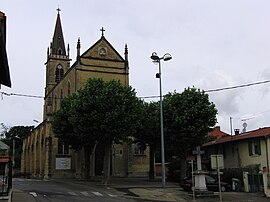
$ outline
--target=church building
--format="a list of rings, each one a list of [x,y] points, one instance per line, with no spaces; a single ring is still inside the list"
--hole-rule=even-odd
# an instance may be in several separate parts
[[[81,54],[81,43],[79,38],[77,44],[77,54],[76,61],[72,63],[69,55],[70,49],[69,45],[65,45],[60,16],[60,9],[57,9],[58,12],[52,41],[47,51],[46,72],[45,95],[43,113],[43,121],[23,141],[21,164],[21,173],[28,174],[32,177],[43,178],[61,178],[65,177],[78,178],[83,178],[85,169],[84,160],[84,152],[71,150],[68,145],[63,144],[54,134],[51,127],[52,113],[59,109],[61,99],[79,90],[86,82],[88,78],[101,78],[106,81],[113,80],[118,80],[124,85],[129,85],[129,72],[128,49],[126,44],[124,48],[124,58],[119,54],[104,36],[105,29],[101,29],[101,37],[87,50]],[[119,144],[113,144],[112,148],[111,165],[112,176],[144,176],[148,174],[149,168],[149,150],[141,151],[136,144],[130,141]],[[98,175],[102,174],[103,161],[102,150],[102,146],[97,145],[96,152],[100,154],[95,156],[95,167],[93,175]]]

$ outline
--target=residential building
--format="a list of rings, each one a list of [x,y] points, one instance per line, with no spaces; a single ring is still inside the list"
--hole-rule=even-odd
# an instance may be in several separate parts
[[[250,131],[244,133],[240,133],[236,129],[236,134],[231,136],[230,135],[226,135],[213,141],[207,143],[203,145],[204,149],[207,155],[216,154],[223,154],[224,158],[224,166],[230,168],[234,167],[238,168],[242,168],[255,165],[255,164],[259,165],[260,170],[268,169],[270,164],[269,165],[270,157],[269,159],[270,137],[270,126],[265,128],[261,128],[256,130]]]
[[[216,139],[203,145],[203,148],[205,152],[205,158],[210,160],[210,155],[215,154],[222,154],[224,161],[224,169],[239,169],[243,172],[243,176],[244,190],[248,192],[249,191],[259,191],[262,189],[264,189],[266,195],[270,198],[270,180],[269,176],[270,156],[270,127],[265,127],[261,128],[247,132],[239,133],[239,130],[235,130],[235,134],[231,136],[232,135],[226,135]]]
[[[0,87],[1,89],[1,84],[7,86],[7,87],[11,87],[11,82],[9,70],[8,60],[6,48],[6,15],[2,12],[0,10]]]

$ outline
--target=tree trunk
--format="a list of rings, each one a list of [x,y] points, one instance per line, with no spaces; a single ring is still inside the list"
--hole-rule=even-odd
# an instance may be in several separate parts
[[[104,174],[104,185],[107,186],[110,182],[110,167],[111,151],[111,143],[109,139],[106,139],[104,142],[105,149],[104,160],[103,168]]]
[[[180,178],[182,179],[187,176],[186,175],[187,173],[185,172],[187,172],[186,159],[180,158],[180,170],[181,168],[180,174]]]
[[[90,160],[91,150],[90,146],[86,146],[85,145],[84,150],[85,164],[84,175],[86,179],[89,179],[90,177]]]
[[[97,141],[96,141],[94,146],[92,150],[92,152],[90,157],[91,161],[90,159],[91,166],[90,164],[90,177],[94,177],[95,175],[95,155],[96,147],[98,143]]]
[[[154,180],[155,178],[155,146],[154,144],[150,144],[150,152],[149,167],[149,180]]]

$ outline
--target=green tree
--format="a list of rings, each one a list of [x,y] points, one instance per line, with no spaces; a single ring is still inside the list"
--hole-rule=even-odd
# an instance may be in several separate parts
[[[0,136],[2,137],[1,141],[2,141],[10,147],[10,151],[9,155],[12,156],[13,156],[13,142],[15,145],[15,153],[14,157],[15,159],[15,163],[14,167],[15,169],[19,169],[21,164],[21,158],[23,139],[25,138],[29,135],[34,128],[34,126],[19,126],[7,127],[2,124],[1,125],[4,130],[2,131]]]
[[[86,84],[74,97],[65,99],[64,103],[65,109],[61,109],[57,112],[54,115],[52,126],[54,131],[60,139],[70,144],[74,148],[84,147],[85,154],[90,154],[91,149],[95,146],[96,141],[103,144],[105,153],[103,166],[104,174],[104,183],[107,184],[109,180],[110,172],[110,155],[112,142],[118,142],[119,140],[123,140],[128,136],[134,134],[139,123],[138,112],[140,110],[142,102],[137,98],[134,90],[129,86],[125,86],[116,81],[112,81],[106,82],[101,79],[97,79],[93,78],[88,80]],[[85,157],[87,167],[90,164],[88,156]],[[71,143],[70,140],[76,140]],[[61,123],[64,119],[64,124]]]
[[[71,121],[71,117],[73,113],[74,109],[74,104],[76,99],[78,95],[74,94],[61,100],[60,107],[60,109],[55,112],[52,117],[52,128],[57,137],[62,141],[67,144],[71,146],[71,148],[78,151],[78,150],[83,149],[81,148],[85,145],[82,143],[82,139],[77,136],[74,130],[73,124]]]
[[[210,102],[208,95],[204,92],[197,89],[193,87],[185,89],[182,93],[176,93],[176,92],[167,94],[164,98],[164,111],[165,131],[167,144],[167,149],[170,150],[171,155],[179,156],[183,161],[188,155],[192,154],[192,150],[201,145],[205,139],[205,138],[217,121],[216,117],[217,113],[217,110],[214,103]],[[182,161],[181,166],[183,170],[184,162]]]
[[[149,146],[150,151],[149,172],[149,179],[151,180],[155,179],[155,161],[156,151],[159,150],[160,143],[161,139],[160,134],[160,112],[159,103],[157,102],[149,102],[151,103],[144,102],[142,113],[140,117],[141,124],[137,132],[136,136],[137,140],[143,149],[145,149],[148,144]]]

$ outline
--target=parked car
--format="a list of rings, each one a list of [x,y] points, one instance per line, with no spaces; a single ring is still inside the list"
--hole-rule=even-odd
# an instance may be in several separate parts
[[[207,175],[205,175],[206,186],[208,190],[213,191],[219,191],[219,187],[218,180],[217,180],[211,176]],[[185,177],[184,179],[180,180],[180,186],[186,191],[191,191],[192,189],[192,181],[191,176],[189,177]],[[224,192],[230,189],[230,184],[225,182],[221,181],[221,191]]]

